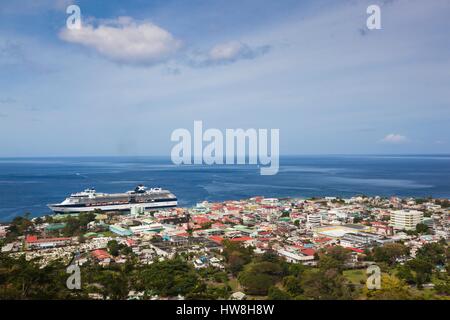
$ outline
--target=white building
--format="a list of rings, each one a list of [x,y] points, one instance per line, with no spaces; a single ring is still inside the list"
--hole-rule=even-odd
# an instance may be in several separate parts
[[[307,217],[307,221],[306,226],[311,229],[315,227],[320,227],[322,222],[322,218],[321,214],[308,214]]]
[[[397,210],[391,212],[390,224],[394,229],[401,230],[415,230],[416,225],[423,222],[423,212],[415,210]]]
[[[154,224],[147,224],[136,226],[134,226],[130,227],[130,229],[133,234],[137,234],[147,232],[158,232],[164,229],[164,227],[162,224],[156,223],[152,223]]]
[[[292,263],[303,263],[310,262],[314,260],[314,256],[303,255],[285,250],[286,249],[280,249],[276,251],[278,252],[278,254],[284,258],[287,262]]]

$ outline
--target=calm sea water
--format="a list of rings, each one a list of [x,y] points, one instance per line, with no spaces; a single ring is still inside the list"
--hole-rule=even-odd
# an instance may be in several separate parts
[[[0,158],[0,221],[7,221],[28,211],[34,216],[50,213],[45,204],[60,202],[70,194],[91,187],[100,192],[121,192],[133,189],[138,184],[142,183],[148,186],[159,186],[169,189],[178,196],[180,206],[189,206],[203,200],[216,201],[246,198],[258,195],[273,197],[350,196],[360,194],[388,196],[417,196],[450,197],[450,156],[317,156],[281,157],[280,162],[280,172],[274,176],[260,176],[258,167],[252,166],[175,166],[167,159],[155,157],[98,157],[76,158]]]

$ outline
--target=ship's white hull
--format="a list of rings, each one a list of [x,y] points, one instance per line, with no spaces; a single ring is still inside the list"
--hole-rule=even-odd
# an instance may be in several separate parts
[[[56,213],[70,213],[91,212],[95,210],[108,211],[122,211],[131,210],[131,208],[135,207],[147,209],[154,209],[168,207],[173,207],[177,206],[177,201],[165,201],[161,202],[138,203],[140,204],[133,203],[116,205],[91,206],[73,206],[53,205],[49,205],[49,208]]]

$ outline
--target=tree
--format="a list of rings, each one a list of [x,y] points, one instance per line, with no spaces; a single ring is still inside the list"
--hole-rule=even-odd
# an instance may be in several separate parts
[[[361,223],[359,222],[363,221],[362,217],[358,216],[357,216],[353,218],[353,223]]]
[[[37,225],[41,224],[45,221],[40,217],[38,217],[34,219],[34,224]]]
[[[161,261],[157,261],[145,267],[140,271],[141,289],[152,289],[157,294],[164,296],[175,296],[181,294],[183,295],[201,292],[204,288],[197,274],[193,268],[180,258]]]
[[[262,261],[260,262],[254,262],[246,266],[244,270],[239,274],[238,279],[241,285],[245,288],[245,292],[249,294],[258,295],[266,295],[270,287],[280,280],[284,273],[283,266],[277,262]]]
[[[271,300],[291,300],[291,296],[286,292],[274,286],[273,286],[269,288],[268,293],[268,299]]]
[[[116,272],[107,270],[100,273],[99,282],[102,287],[102,292],[104,299],[108,297],[113,300],[124,299],[126,298],[129,291],[128,288],[128,283],[126,278],[120,272]]]
[[[345,300],[352,299],[355,295],[353,286],[346,280],[344,276],[335,269],[330,269],[325,271],[308,270],[304,275],[301,285],[304,290],[303,294],[306,298],[318,300]]]
[[[414,275],[410,266],[406,265],[402,265],[398,267],[398,270],[396,276],[404,281],[409,284],[413,284],[415,283],[415,279]]]
[[[309,268],[302,264],[297,264],[293,263],[288,265],[288,274],[297,277],[299,277]]]
[[[300,279],[292,275],[288,275],[290,276],[286,276],[283,280],[283,286],[286,290],[289,293],[293,296],[297,296],[302,294],[303,293],[303,289],[301,285]]]
[[[417,285],[420,289],[421,288],[423,284],[431,280],[431,276],[433,268],[433,264],[429,261],[416,257],[416,258],[407,262],[407,266],[412,270],[415,272],[414,281]]]
[[[326,252],[327,255],[336,260],[342,263],[343,263],[347,262],[350,257],[350,250],[347,249],[342,247],[343,246],[333,246],[329,248],[328,248]]]
[[[383,273],[381,281],[381,289],[375,290],[370,290],[366,288],[363,290],[366,297],[371,300],[408,300],[414,298],[405,282],[398,278],[394,276]]]
[[[236,242],[232,242],[226,239],[223,244],[224,245],[223,254],[227,263],[227,268],[233,273],[231,274],[237,275],[243,268],[247,264],[252,260],[253,254],[253,249],[250,247],[247,248]]]
[[[15,217],[11,223],[8,228],[8,240],[12,239],[16,239],[19,236],[25,235],[28,232],[32,230],[33,226],[33,222],[28,218],[29,214],[24,217],[19,216]]]
[[[428,232],[428,226],[422,223],[420,223],[416,225],[416,232],[420,234],[424,234]]]
[[[64,263],[58,261],[54,261],[42,267],[38,263],[36,259],[27,261],[24,255],[17,258],[0,254],[0,297],[3,299],[61,299],[69,299],[79,297],[83,297],[83,293],[78,291],[69,291],[65,285],[67,276]]]
[[[344,269],[344,266],[342,262],[328,255],[320,255],[319,258],[318,267],[323,271],[332,270],[330,269],[336,270],[340,272]]]
[[[109,253],[113,256],[118,256],[122,247],[116,240],[110,240],[107,244],[107,248]]]
[[[245,288],[245,293],[253,295],[267,295],[269,288],[275,284],[275,278],[267,274],[261,273],[257,273],[246,271],[242,271],[239,275],[238,279],[241,285]]]
[[[329,248],[324,252],[319,253],[319,260],[318,264],[319,268],[323,271],[334,269],[340,272],[345,268],[345,264],[348,260],[350,256],[350,251],[347,249],[340,246],[334,246]]]
[[[449,295],[450,295],[450,280],[447,275],[444,280],[438,280],[435,286],[435,289],[438,294]]]
[[[228,258],[228,268],[231,273],[235,275],[237,275],[243,268],[247,262],[247,260],[243,257],[241,253],[237,252],[232,252]]]
[[[381,247],[377,247],[374,249],[373,256],[374,260],[378,262],[385,262],[389,264],[389,265],[393,265],[397,260],[399,258],[405,255],[409,252],[408,248],[404,245],[399,243],[387,243]]]
[[[440,265],[445,265],[446,261],[447,261],[446,252],[446,244],[436,243],[427,243],[417,251],[417,257],[429,262],[433,264],[433,267],[439,264]]]

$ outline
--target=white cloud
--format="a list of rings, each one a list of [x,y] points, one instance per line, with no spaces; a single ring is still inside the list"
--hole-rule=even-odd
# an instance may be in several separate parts
[[[395,144],[399,144],[404,143],[408,141],[407,137],[399,134],[397,134],[392,133],[387,135],[382,139],[382,142]]]
[[[216,61],[219,60],[229,60],[234,59],[240,55],[245,54],[246,51],[249,51],[249,47],[244,44],[239,42],[229,42],[227,43],[219,44],[215,46],[210,50],[209,55],[211,59]]]
[[[270,49],[270,45],[254,46],[254,47],[244,43],[236,41],[231,41],[229,42],[221,43],[214,46],[207,52],[196,53],[190,57],[189,64],[194,67],[203,67],[233,63],[239,60],[249,60],[254,59],[268,52]]]
[[[173,37],[171,33],[152,23],[148,22],[139,23],[128,17],[121,17],[111,20],[101,21],[97,27],[90,24],[83,24],[80,30],[64,28],[60,33],[60,37],[65,41],[80,44],[87,47],[95,49],[98,53],[114,61],[127,64],[140,64],[149,65],[166,60],[180,48],[181,42]]]

